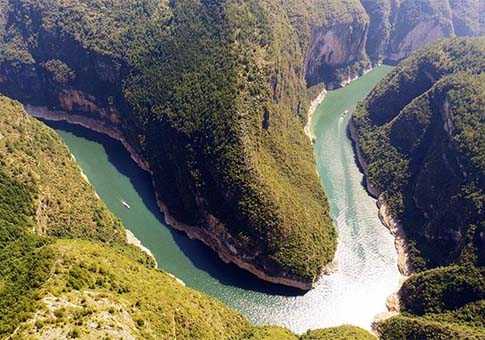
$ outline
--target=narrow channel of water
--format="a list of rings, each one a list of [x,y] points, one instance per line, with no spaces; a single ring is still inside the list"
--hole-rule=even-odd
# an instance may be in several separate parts
[[[346,110],[352,111],[356,105],[391,68],[381,66],[343,89],[330,91],[327,98],[314,115],[312,130],[317,139],[315,147],[318,170],[331,204],[332,214],[339,231],[338,272],[322,278],[319,286],[301,297],[293,291],[262,282],[234,266],[222,263],[214,253],[199,242],[190,240],[182,233],[175,231],[165,225],[157,207],[149,176],[137,167],[120,143],[100,134],[70,124],[49,122],[64,140],[100,196],[107,205],[156,257],[160,267],[182,279],[188,286],[213,296],[241,312],[257,324],[277,324],[301,333],[311,329],[348,324],[353,324],[369,329],[375,315],[386,310],[385,303],[387,297],[397,288],[400,276],[397,267],[397,257],[392,237],[378,220],[375,200],[368,196],[361,184],[362,177],[355,162],[351,143],[345,131],[351,114],[341,118],[341,113]],[[128,210],[121,202],[125,201],[132,207]]]

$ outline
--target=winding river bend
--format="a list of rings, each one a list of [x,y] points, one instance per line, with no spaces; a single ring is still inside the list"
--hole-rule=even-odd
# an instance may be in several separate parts
[[[346,110],[352,111],[356,105],[391,68],[384,66],[376,69],[342,89],[329,92],[325,101],[315,112],[311,128],[312,132],[317,138],[315,148],[318,170],[331,204],[332,215],[339,231],[339,245],[337,253],[338,272],[322,278],[318,287],[302,296],[291,290],[264,283],[234,266],[223,264],[214,253],[197,241],[190,240],[183,234],[165,225],[157,207],[149,175],[137,167],[121,144],[107,137],[80,127],[62,123],[48,122],[64,140],[100,196],[107,205],[156,257],[159,267],[175,275],[191,287],[215,297],[244,314],[257,324],[275,324],[287,327],[296,332],[302,333],[309,329],[352,324],[368,329],[376,314],[386,311],[385,300],[398,287],[400,276],[397,267],[397,257],[392,237],[379,221],[375,202],[361,185],[362,176],[355,162],[351,142],[346,135],[346,128],[351,114],[342,117],[341,113]],[[122,202],[129,204],[129,210]]]

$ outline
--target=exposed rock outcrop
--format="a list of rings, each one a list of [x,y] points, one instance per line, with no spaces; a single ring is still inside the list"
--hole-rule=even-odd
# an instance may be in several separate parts
[[[307,35],[299,33],[304,36],[306,49],[305,60],[306,79],[310,86],[324,81],[330,89],[342,85],[347,78],[351,79],[360,74],[368,67],[369,59],[374,66],[384,60],[389,63],[397,63],[406,58],[415,51],[439,39],[457,36],[477,36],[485,34],[485,19],[480,15],[485,9],[485,0],[447,0],[443,1],[429,0],[418,1],[412,0],[361,0],[362,7],[357,1],[345,3],[348,14],[335,21],[328,12],[338,11],[324,0],[314,0],[317,13],[328,19],[310,21]],[[305,26],[297,26],[300,30],[305,32]]]
[[[447,0],[443,1],[429,0],[418,1],[412,0],[361,0],[370,18],[370,26],[367,47],[367,53],[372,62],[376,63],[382,60],[392,63],[396,63],[405,58],[415,51],[438,39],[457,36],[477,36],[485,34],[485,24],[479,13],[483,13],[485,2],[481,0]]]
[[[307,84],[310,86],[323,82],[327,84],[327,87],[335,87],[349,77],[352,78],[360,74],[368,66],[365,51],[367,33],[368,27],[358,22],[354,22],[350,24],[337,24],[330,27],[325,27],[317,26],[313,27],[309,44],[305,59],[305,65]]]

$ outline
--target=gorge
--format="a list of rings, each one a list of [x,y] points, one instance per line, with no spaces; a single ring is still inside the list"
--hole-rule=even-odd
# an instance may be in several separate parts
[[[383,60],[396,62],[432,40],[455,35],[480,35],[483,31],[483,19],[475,14],[483,10],[483,1],[362,1],[357,0],[253,1],[171,1],[138,0],[117,5],[109,1],[85,0],[76,3],[60,1],[1,1],[0,91],[24,103],[93,118],[121,132],[131,149],[148,162],[163,205],[179,226],[217,251],[224,260],[233,262],[266,280],[308,290],[332,261],[337,247],[336,230],[330,218],[328,202],[313,169],[315,160],[302,129],[311,97],[305,88],[315,86],[333,88],[353,78]]]
[[[383,66],[341,90],[330,92],[326,100],[315,114],[312,131],[317,137],[316,151],[319,171],[332,207],[332,215],[339,231],[339,249],[337,255],[336,272],[328,277],[323,276],[315,289],[303,296],[293,291],[255,281],[250,276],[231,266],[224,266],[213,254],[209,254],[200,243],[188,240],[180,233],[172,232],[162,223],[163,217],[158,213],[149,177],[143,174],[116,143],[74,127],[56,123],[50,123],[61,135],[103,200],[108,206],[139,239],[154,253],[161,268],[177,276],[188,286],[213,296],[246,315],[256,324],[274,324],[286,327],[298,333],[311,329],[347,324],[354,324],[368,329],[376,315],[386,311],[386,299],[399,287],[399,277],[392,237],[378,219],[374,200],[368,197],[364,189],[360,186],[361,175],[354,162],[351,143],[346,134],[346,125],[350,115],[343,121],[340,114],[347,109],[352,110],[359,100],[363,99],[373,86],[390,69]],[[132,206],[128,211],[121,203],[121,199],[126,201]],[[347,308],[352,305],[352,314]],[[332,146],[324,150],[323,145]]]
[[[485,0],[244,0],[80,0],[0,0],[0,336],[10,339],[98,337],[185,339],[278,340],[368,339],[374,336],[352,326],[306,331],[345,324],[371,327],[381,339],[482,339],[485,327],[484,216],[484,45],[484,38],[440,39],[485,34]],[[70,153],[56,134],[27,115],[25,111],[54,127],[70,147]],[[131,230],[153,254],[160,270],[155,269],[153,260],[125,228]],[[108,135],[116,140],[61,121],[71,122]],[[411,276],[388,302],[403,278]]]

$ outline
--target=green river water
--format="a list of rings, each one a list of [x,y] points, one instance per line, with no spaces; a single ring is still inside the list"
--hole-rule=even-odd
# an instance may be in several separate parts
[[[107,205],[156,257],[159,267],[175,275],[191,287],[215,297],[244,314],[257,324],[277,324],[301,333],[311,329],[347,324],[354,324],[368,329],[376,314],[386,311],[385,300],[398,286],[400,276],[397,267],[397,257],[392,237],[378,219],[375,199],[370,198],[362,186],[362,176],[355,162],[351,143],[345,130],[351,114],[341,118],[341,113],[347,109],[352,111],[356,105],[391,68],[383,65],[342,89],[329,92],[327,98],[315,113],[311,127],[312,133],[318,138],[315,147],[318,170],[331,204],[332,215],[339,231],[339,245],[336,258],[338,270],[335,274],[322,277],[317,288],[302,296],[291,290],[264,283],[233,265],[224,264],[214,253],[199,242],[188,239],[185,235],[170,228],[163,221],[163,216],[159,213],[149,175],[143,172],[131,159],[120,143],[100,134],[70,124],[49,122],[64,140],[101,198]],[[132,209],[124,208],[122,201],[128,202]]]

